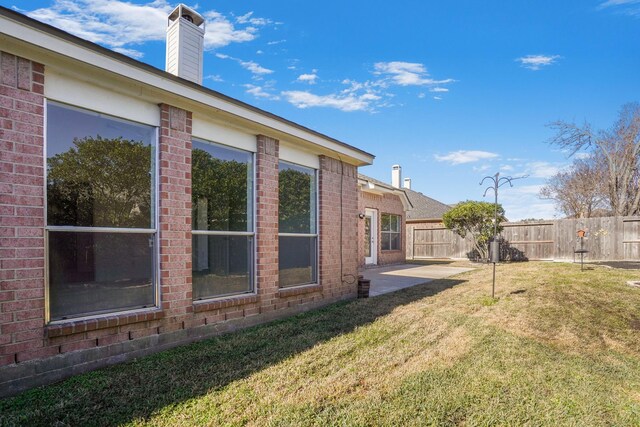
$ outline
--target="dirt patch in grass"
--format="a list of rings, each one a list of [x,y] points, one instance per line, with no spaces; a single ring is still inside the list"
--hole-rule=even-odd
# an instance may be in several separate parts
[[[621,269],[640,270],[640,261],[605,261],[603,262],[595,262],[590,264],[612,267],[611,268]]]

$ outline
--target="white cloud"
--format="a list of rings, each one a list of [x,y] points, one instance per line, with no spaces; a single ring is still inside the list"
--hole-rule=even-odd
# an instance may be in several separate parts
[[[261,75],[265,74],[269,74],[273,73],[273,70],[268,69],[259,65],[259,64],[253,61],[239,61],[240,65],[244,68],[248,70],[252,73]]]
[[[376,95],[370,94],[365,94],[357,96],[351,94],[343,95],[330,94],[328,95],[316,95],[306,91],[286,91],[281,94],[289,102],[295,106],[302,109],[313,107],[329,107],[348,112],[353,111],[370,110],[372,101],[379,99]]]
[[[213,81],[214,82],[222,82],[224,81],[222,77],[219,75],[208,75],[204,77],[204,79]]]
[[[443,156],[439,155],[434,156],[437,161],[442,162],[447,162],[453,165],[455,165],[476,162],[482,160],[498,158],[498,154],[484,151],[472,150],[469,151],[465,150],[461,150],[459,151],[451,152]]]
[[[546,179],[550,178],[559,172],[562,168],[567,166],[563,164],[551,163],[543,161],[537,161],[535,162],[531,162],[526,165],[526,169],[525,174],[533,178],[541,178]]]
[[[478,166],[474,166],[472,169],[474,172],[483,173],[488,171],[491,167],[491,165],[489,164],[485,164]]]
[[[165,41],[166,34],[167,16],[175,7],[166,0],[156,0],[140,4],[136,4],[121,0],[54,0],[50,7],[29,11],[18,9],[22,12],[35,19],[65,30],[77,36],[137,58],[142,57],[141,53],[130,46],[152,41]],[[251,41],[257,36],[258,27],[272,23],[269,19],[255,18],[249,15],[245,24],[238,22],[243,27],[237,27],[229,18],[214,10],[200,12],[207,21],[204,43],[206,49],[210,50],[231,44]]]
[[[551,201],[543,200],[539,198],[539,194],[542,184],[526,185],[526,180],[514,180],[512,188],[508,185],[501,187],[499,194],[499,201],[505,209],[505,214],[510,221],[516,221],[529,218],[544,219],[553,219],[556,215],[555,204]]]
[[[247,88],[246,92],[252,95],[257,98],[272,100],[279,100],[280,98],[279,96],[268,92],[264,87],[262,87],[250,84],[245,84],[244,87]]]
[[[433,99],[438,101],[443,99],[442,97],[438,96],[434,96]]]
[[[430,78],[425,66],[420,63],[414,63],[398,61],[380,62],[374,64],[374,74],[386,76],[391,83],[402,86],[430,86],[446,84],[456,81],[452,79],[437,80]]]
[[[625,5],[640,4],[640,0],[609,0],[600,4],[600,7],[607,7],[612,6]]]
[[[340,83],[348,87],[330,94],[319,95],[306,91],[288,91],[282,92],[282,97],[292,104],[301,109],[313,107],[325,107],[334,108],[344,111],[365,111],[374,112],[379,108],[388,106],[386,100],[394,95],[385,92],[374,82],[367,81],[363,83],[346,79]]]
[[[151,40],[160,40],[165,38],[166,17],[171,11],[171,6],[165,1],[161,0],[146,4],[137,5],[122,1],[112,0],[54,0],[53,5],[47,8],[42,8],[31,11],[24,11],[28,16],[55,26],[90,41],[103,44],[112,48],[121,47],[127,44],[136,44]]]
[[[238,30],[233,23],[219,12],[212,10],[202,13],[206,21],[206,30],[204,38],[204,45],[205,49],[210,50],[226,46],[232,43],[238,43],[251,41],[255,39],[257,35],[258,29],[253,26],[247,26]]]
[[[418,94],[418,98],[421,99],[425,98],[426,96],[426,94],[422,92]]]
[[[609,8],[616,8],[621,12],[625,14],[633,16],[640,17],[640,0],[609,0],[600,4],[599,7],[600,9]]]
[[[514,170],[513,166],[509,165],[501,165],[500,167],[500,171],[509,172]]]
[[[435,87],[434,88],[430,88],[429,91],[432,92],[440,93],[441,92],[449,92],[449,88]]]
[[[275,45],[283,43],[284,43],[287,41],[284,39],[280,40],[271,41],[267,42],[267,45]]]
[[[143,53],[137,50],[133,49],[124,48],[120,47],[115,47],[117,48],[113,48],[114,51],[133,58],[135,59],[139,59],[143,57],[144,55]]]
[[[311,73],[306,74],[302,74],[298,76],[297,81],[306,83],[311,84],[315,84],[318,77],[315,70]]]
[[[559,55],[553,55],[549,56],[545,55],[529,55],[515,59],[518,62],[520,62],[522,67],[535,71],[539,70],[543,67],[551,65],[555,63],[560,57]]]
[[[245,61],[238,58],[232,57],[226,54],[216,53],[216,57],[223,59],[229,59],[234,61],[241,65],[244,68],[250,71],[255,76],[259,76],[273,73],[274,71],[266,68],[253,61]]]
[[[253,10],[241,16],[236,17],[236,22],[240,24],[249,24],[259,26],[263,26],[274,23],[270,20],[265,18],[257,18],[253,17]]]

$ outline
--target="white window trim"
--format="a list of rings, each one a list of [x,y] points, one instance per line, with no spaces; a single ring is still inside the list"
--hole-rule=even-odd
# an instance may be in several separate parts
[[[380,243],[381,251],[402,251],[402,216],[397,214],[389,213],[381,213],[381,218],[380,216],[381,222],[380,227],[381,241]],[[398,217],[398,231],[393,231],[389,230],[389,231],[382,230],[382,216],[387,215],[391,217]],[[386,249],[383,246],[383,241],[382,237],[385,233],[390,235],[389,243],[391,247],[391,236],[397,234],[399,237],[399,245],[398,249],[393,249],[390,247]]]

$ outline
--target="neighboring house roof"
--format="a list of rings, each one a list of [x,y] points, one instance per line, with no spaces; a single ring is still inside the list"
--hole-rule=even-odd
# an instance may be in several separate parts
[[[441,220],[444,214],[452,208],[452,207],[427,196],[414,190],[404,189],[413,207],[414,208],[407,212],[407,220],[418,220],[437,219]]]
[[[0,6],[0,44],[4,51],[43,63],[46,67],[50,63],[59,66],[63,63],[69,68],[76,69],[79,64],[88,65],[93,71],[99,70],[134,81],[140,84],[184,100],[185,105],[199,105],[245,123],[250,123],[270,134],[277,132],[293,138],[293,142],[308,143],[333,153],[348,157],[350,163],[360,166],[372,163],[374,156],[363,150],[248,104],[154,67],[88,41],[4,7]],[[102,78],[94,73],[96,79]],[[73,63],[68,66],[66,61]]]
[[[358,174],[358,183],[362,191],[377,194],[394,194],[401,198],[405,211],[409,211],[413,206],[406,193],[403,189],[396,188],[388,184],[362,174]]]

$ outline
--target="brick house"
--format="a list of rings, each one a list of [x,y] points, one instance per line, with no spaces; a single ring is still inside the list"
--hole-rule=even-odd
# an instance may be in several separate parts
[[[398,165],[393,165],[390,185],[362,174],[358,175],[359,190],[358,195],[358,205],[361,219],[358,229],[358,256],[360,268],[371,266],[403,263],[408,259],[413,259],[413,242],[414,230],[437,228],[443,228],[442,217],[452,207],[411,189],[411,178],[405,178],[401,187],[402,168]]]
[[[406,233],[406,212],[412,207],[404,190],[361,174],[358,174],[358,181],[359,188],[358,197],[358,206],[361,218],[358,228],[358,258],[360,267],[403,263],[406,259],[406,246],[404,237]]]
[[[202,52],[192,57],[168,50],[167,73],[5,8],[0,8],[0,268],[0,395],[6,395],[92,369],[357,296],[357,283],[358,184],[357,167],[372,163],[372,154],[201,86]],[[169,17],[168,44],[189,40],[201,46],[203,18],[182,4]]]

